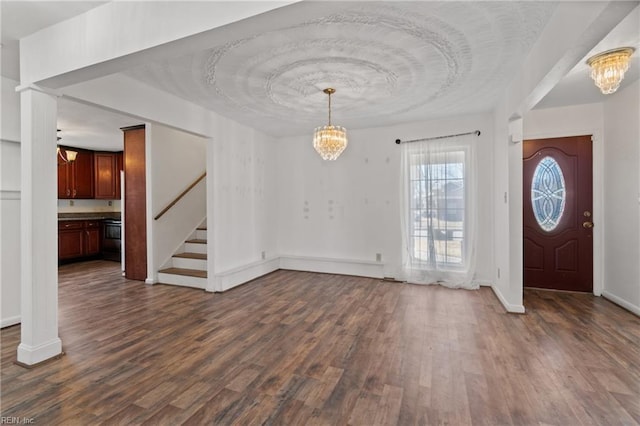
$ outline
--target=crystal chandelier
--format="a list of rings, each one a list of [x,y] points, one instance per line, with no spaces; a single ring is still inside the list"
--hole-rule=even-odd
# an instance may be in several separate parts
[[[335,126],[331,125],[331,94],[335,93],[335,89],[331,88],[328,88],[322,91],[328,95],[329,116],[328,125],[321,127],[317,127],[314,132],[313,145],[316,150],[324,160],[336,160],[344,150],[348,143],[346,132],[346,129],[340,126]]]
[[[588,59],[587,64],[592,68],[591,76],[594,81],[596,86],[600,89],[603,94],[612,94],[617,90],[624,77],[625,72],[628,70],[630,57],[635,49],[628,47],[605,51]]]

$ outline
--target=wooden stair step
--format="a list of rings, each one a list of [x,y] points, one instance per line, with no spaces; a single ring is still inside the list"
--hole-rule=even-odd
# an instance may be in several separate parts
[[[186,243],[206,244],[207,242],[207,240],[201,239],[192,239],[190,240],[186,240]]]
[[[179,268],[170,267],[172,268],[167,268],[159,271],[159,273],[164,273],[178,275],[189,276],[201,278],[207,278],[207,271],[191,269]]]
[[[174,254],[173,257],[183,258],[196,259],[206,260],[207,258],[207,254],[201,253],[197,253],[186,252],[182,253]]]
[[[206,231],[207,229],[207,227],[198,227],[197,230],[201,230]]]

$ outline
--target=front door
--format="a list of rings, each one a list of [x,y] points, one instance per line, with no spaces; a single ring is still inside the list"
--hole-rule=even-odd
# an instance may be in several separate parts
[[[524,286],[529,287],[586,292],[593,292],[593,243],[592,188],[592,144],[591,135],[523,141],[523,183]]]

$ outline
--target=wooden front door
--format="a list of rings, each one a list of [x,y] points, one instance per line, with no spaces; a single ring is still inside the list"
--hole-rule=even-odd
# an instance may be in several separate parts
[[[591,135],[523,141],[523,184],[524,286],[529,287],[586,292],[593,292],[593,252],[592,179],[592,146]]]

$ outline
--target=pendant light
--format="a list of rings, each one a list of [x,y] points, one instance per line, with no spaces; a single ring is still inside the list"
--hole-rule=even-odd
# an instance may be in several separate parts
[[[336,160],[344,150],[348,143],[346,129],[340,126],[335,126],[331,124],[331,96],[336,90],[332,88],[327,88],[322,91],[328,95],[328,109],[329,113],[328,125],[316,128],[314,133],[313,144],[314,148],[324,160]]]

